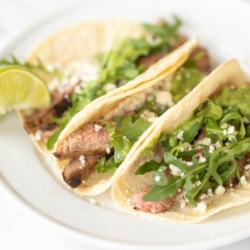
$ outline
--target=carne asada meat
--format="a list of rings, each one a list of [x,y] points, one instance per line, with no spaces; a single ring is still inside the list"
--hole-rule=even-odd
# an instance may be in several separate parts
[[[74,90],[75,86],[79,84],[80,82],[74,85],[66,85],[64,86],[62,91],[54,91],[52,94],[52,101],[51,105],[47,108],[42,110],[35,110],[31,116],[25,116],[24,121],[24,127],[25,129],[29,134],[34,132],[39,129],[43,126],[53,123],[51,120],[51,116],[56,118],[61,117],[64,112],[71,106],[71,98],[70,98],[74,92]]]
[[[201,47],[198,47],[192,52],[189,58],[190,59],[194,58],[196,55],[201,54],[201,58],[197,60],[197,65],[199,70],[205,73],[209,73],[211,70],[210,59],[207,50]],[[152,65],[168,54],[170,52],[159,52],[159,53],[140,57],[137,62],[138,65],[144,65],[145,69],[147,69]],[[180,43],[179,47],[181,45]]]
[[[197,60],[197,65],[199,70],[205,73],[210,73],[211,71],[210,58],[206,49],[202,47],[199,47],[195,49],[194,50],[191,54],[189,58],[192,59],[199,54],[200,54],[201,57]]]
[[[107,149],[110,144],[110,140],[108,130],[105,124],[98,123],[93,124],[86,124],[69,135],[58,148],[56,152],[52,154],[60,160],[73,158],[81,155],[92,156],[103,156],[107,154]]]
[[[95,165],[99,162],[99,157],[86,157],[82,155],[83,156],[81,156],[77,158],[72,158],[66,166],[62,174],[64,181],[70,186],[74,188],[75,188],[86,180],[89,176],[95,169]]]
[[[150,188],[146,188],[146,189],[137,193],[132,196],[131,203],[134,207],[134,209],[138,209],[143,211],[145,212],[158,213],[162,213],[164,212],[171,207],[172,204],[180,198],[181,194],[181,192],[176,192],[173,197],[170,197],[160,201],[154,202],[143,201],[143,196],[148,192]]]

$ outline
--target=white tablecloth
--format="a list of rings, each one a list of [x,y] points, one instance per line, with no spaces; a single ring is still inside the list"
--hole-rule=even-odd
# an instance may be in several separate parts
[[[20,249],[33,250],[56,249],[64,250],[69,249],[78,250],[82,249],[91,250],[97,249],[96,248],[84,245],[54,231],[46,225],[40,222],[35,220],[19,208],[12,204],[4,195],[0,193],[0,249],[5,250]],[[31,23],[44,16],[59,9],[80,1],[81,0],[62,0],[58,1],[48,0],[0,0],[0,50],[19,32]],[[250,250],[250,238],[233,244],[232,245],[219,248],[221,250]]]

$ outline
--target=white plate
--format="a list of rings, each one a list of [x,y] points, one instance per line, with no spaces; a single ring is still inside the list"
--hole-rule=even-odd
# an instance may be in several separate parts
[[[116,210],[110,198],[109,192],[96,198],[97,205],[90,204],[89,199],[81,199],[62,187],[55,177],[50,169],[50,162],[44,159],[36,152],[20,124],[16,115],[12,113],[5,116],[0,123],[0,150],[1,154],[0,161],[0,188],[8,197],[44,222],[48,223],[57,230],[73,238],[90,245],[109,249],[125,248],[129,246],[134,249],[184,249],[207,249],[217,247],[243,239],[250,236],[250,204],[228,210],[217,215],[201,223],[194,225],[179,225],[143,220],[139,218],[123,214]],[[173,1],[167,0],[131,0],[121,1],[109,0],[107,1],[91,1],[76,5],[66,11],[58,13],[32,26],[13,41],[1,54],[1,58],[11,53],[21,58],[25,57],[34,45],[53,32],[65,26],[81,21],[99,19],[117,19],[124,15],[129,20],[154,22],[159,17],[169,17],[174,14],[181,18],[184,24],[183,29],[189,36],[199,36],[202,45],[209,48],[214,65],[218,65],[222,61],[233,57],[239,60],[246,71],[250,64],[249,30],[250,16],[250,5],[244,1],[230,0],[188,0],[177,0]]]

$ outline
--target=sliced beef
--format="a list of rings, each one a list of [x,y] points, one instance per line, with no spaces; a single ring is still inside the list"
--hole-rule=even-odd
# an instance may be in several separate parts
[[[179,199],[179,198],[181,194],[182,193],[177,191],[175,195],[172,197],[167,198],[163,200],[155,202],[151,202],[145,201],[143,200],[143,196],[148,192],[150,188],[146,188],[146,189],[137,193],[132,196],[131,203],[134,207],[134,209],[138,209],[143,211],[145,212],[158,213],[162,213],[169,209],[174,202]]]
[[[95,169],[95,165],[98,163],[99,159],[98,157],[87,157],[81,156],[83,157],[82,159],[78,158],[74,158],[70,160],[68,164],[66,166],[62,174],[64,181],[70,186],[74,188],[75,188],[81,184],[85,180],[86,180]]]
[[[146,56],[142,56],[138,59],[137,64],[140,65],[144,65],[145,69],[147,69],[152,65],[168,54],[168,52],[160,52],[158,53]]]
[[[211,63],[210,58],[208,52],[205,48],[201,47],[197,47],[199,48],[194,49],[190,56],[190,59],[192,59],[200,54],[201,56],[199,60],[198,58],[197,65],[199,70],[205,73],[210,73],[211,71]]]
[[[61,117],[64,112],[65,111],[66,111],[71,104],[71,103],[70,99],[65,97],[65,95],[63,95],[58,92],[57,92],[53,94],[52,101],[51,105],[47,108],[42,110],[35,110],[31,116],[25,116],[24,119],[24,126],[25,130],[29,133],[34,133],[34,132],[42,127],[52,123],[51,117],[57,117],[55,118]]]
[[[40,128],[41,136],[41,140],[46,144],[49,137],[53,135],[57,130],[59,126],[59,125],[54,123],[50,123],[48,124],[47,124],[43,126]]]
[[[192,59],[199,54],[201,55],[201,58],[197,60],[197,66],[200,71],[206,73],[210,73],[211,71],[211,65],[210,58],[208,54],[207,50],[201,47],[198,47],[192,52],[189,58],[190,59]],[[144,65],[145,69],[147,69],[152,65],[168,54],[170,52],[160,52],[158,53],[146,56],[142,56],[138,59],[137,64],[140,65]],[[182,45],[184,41],[180,41],[180,43],[175,45],[176,48]]]
[[[92,156],[103,156],[107,154],[107,147],[109,147],[110,143],[109,133],[105,124],[97,123],[89,123],[91,124],[86,124],[81,127],[74,132],[69,135],[58,148],[56,152],[53,153],[55,157],[56,157],[60,160],[73,158],[78,157],[81,155]]]
[[[80,84],[80,82],[76,83],[78,84],[72,85],[66,85],[59,91],[57,90],[52,93],[52,100],[51,104],[48,108],[41,110],[35,110],[32,115],[24,117],[24,126],[25,130],[29,133],[34,133],[34,132],[42,127],[52,123],[51,117],[55,117],[56,118],[61,117],[66,110],[71,106],[71,97],[74,92],[75,86]]]

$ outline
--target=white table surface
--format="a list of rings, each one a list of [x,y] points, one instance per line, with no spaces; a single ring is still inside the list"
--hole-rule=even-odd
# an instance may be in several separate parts
[[[21,249],[32,250],[57,249],[64,250],[69,249],[78,250],[82,249],[91,250],[97,249],[98,248],[83,245],[83,243],[78,242],[66,237],[58,232],[53,231],[49,226],[36,220],[19,207],[15,205],[6,197],[0,192],[0,249],[5,250]],[[55,11],[61,8],[64,8],[80,1],[81,0],[62,0],[58,1],[52,0],[0,0],[0,50],[18,33],[30,24],[34,22],[38,19]],[[231,250],[235,249],[240,250],[250,250],[250,238],[249,238],[242,241],[226,246],[215,249],[218,250]],[[16,20],[22,20],[21,22]]]

